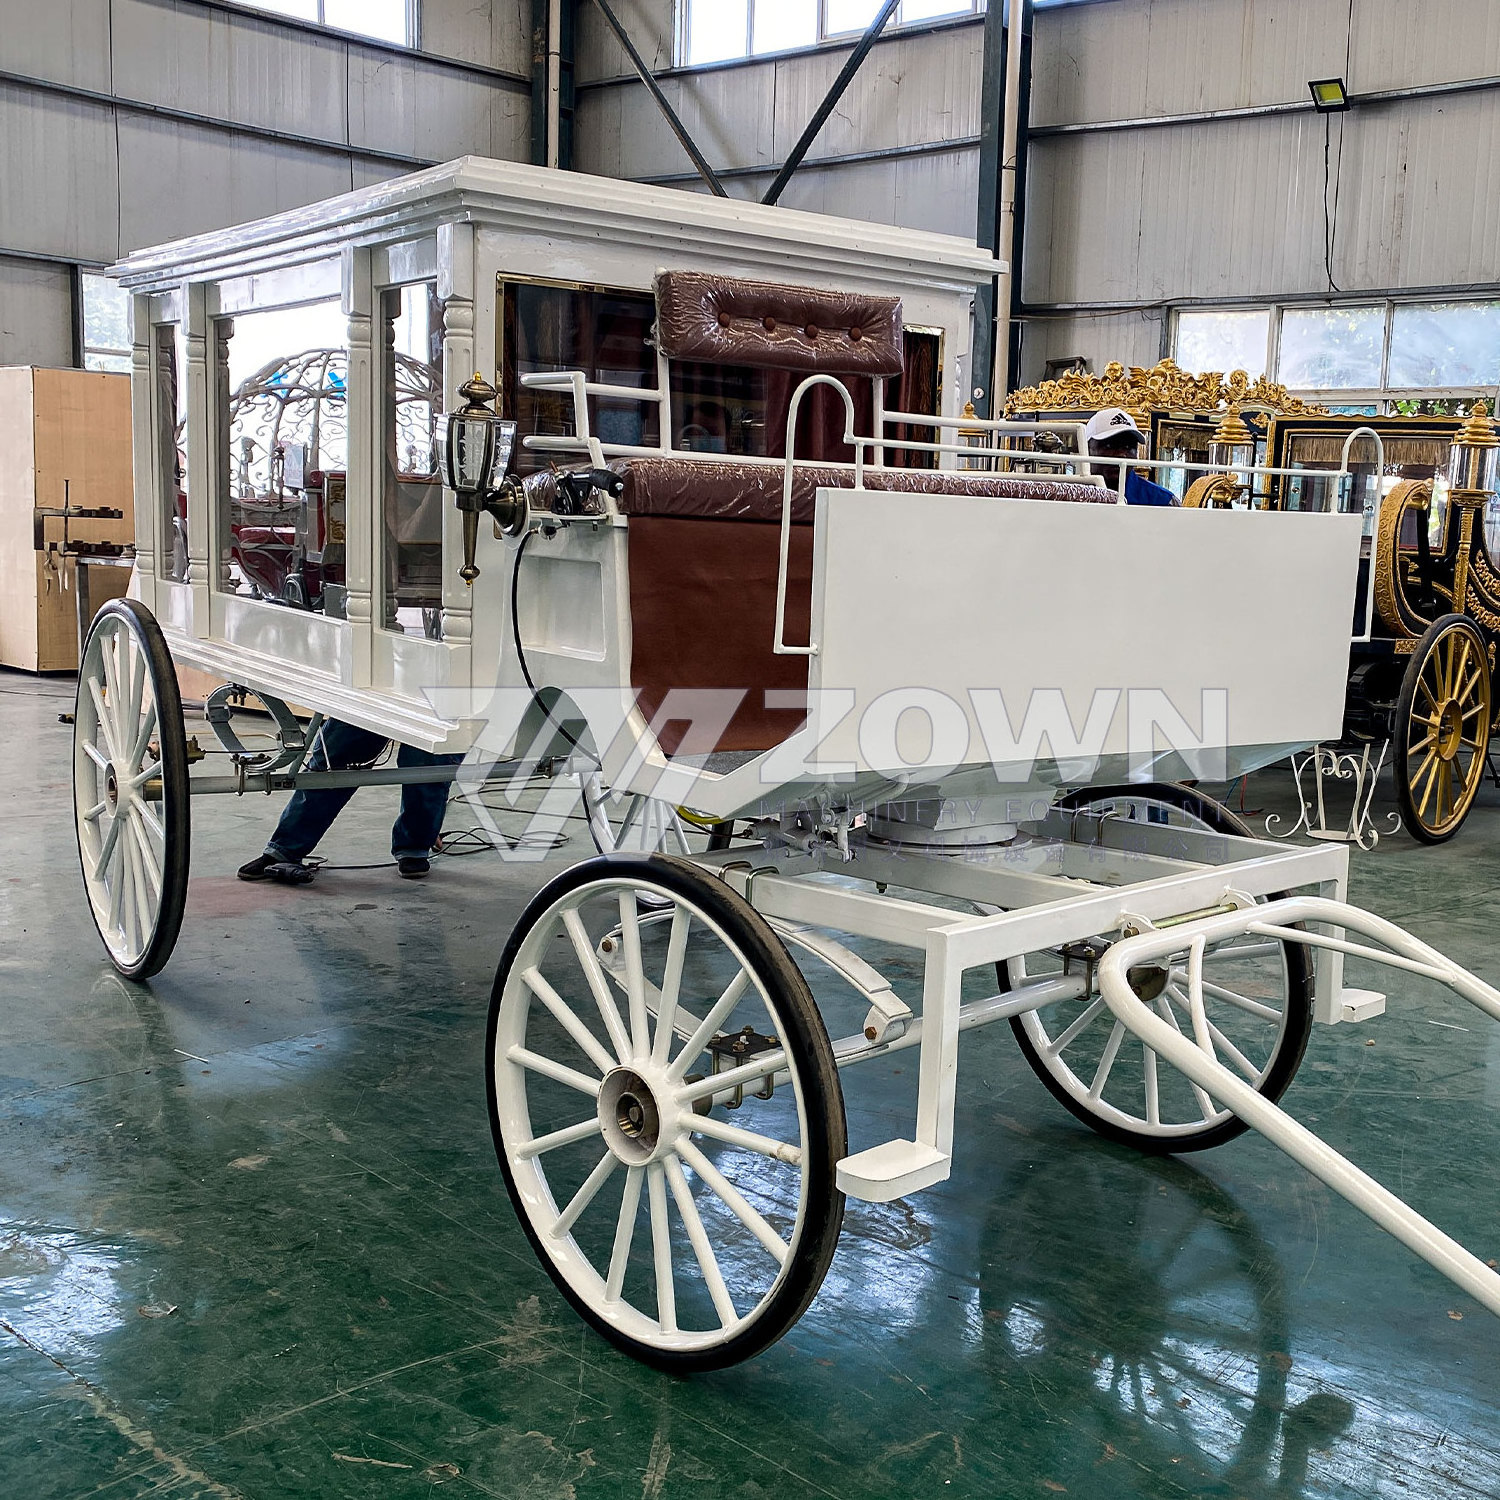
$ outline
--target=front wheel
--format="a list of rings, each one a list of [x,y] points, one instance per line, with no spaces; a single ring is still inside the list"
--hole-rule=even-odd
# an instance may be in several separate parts
[[[1491,680],[1485,640],[1472,620],[1460,614],[1449,614],[1435,621],[1419,640],[1404,676],[1396,712],[1394,771],[1403,823],[1417,840],[1430,845],[1447,841],[1459,831],[1475,801],[1487,764],[1492,712]]]
[[[847,1148],[842,1098],[831,1046],[806,982],[765,920],[729,888],[684,859],[616,854],[581,863],[552,881],[529,905],[507,944],[492,991],[487,1050],[490,1118],[497,1154],[513,1204],[541,1264],[581,1317],[610,1342],[647,1364],[678,1373],[723,1368],[761,1352],[795,1323],[817,1292],[832,1258],[844,1211],[834,1169]]]
[[[1153,1153],[1205,1150],[1238,1137],[1248,1126],[1125,1031],[1093,984],[1085,995],[1011,1018],[1011,1026],[1024,1057],[1045,1087],[1070,1113],[1106,1138]],[[1304,944],[1247,937],[1209,948],[1204,958],[1204,1003],[1218,1056],[1270,1101],[1278,1100],[1290,1084],[1305,1052],[1312,1022],[1314,971]],[[1248,838],[1253,833],[1228,808],[1192,789],[1172,783],[1133,787],[1089,788],[1059,799],[1058,809],[1131,822],[1172,826]],[[1130,983],[1139,997],[1179,1030],[1191,1033],[1185,954],[1129,972]],[[1017,990],[1029,979],[1053,976],[1087,962],[1075,949],[1027,956],[1000,966],[1001,990]]]
[[[95,618],[82,651],[75,712],[73,786],[80,865],[93,919],[114,966],[127,978],[140,981],[158,972],[169,958],[180,930],[186,898],[190,847],[188,767],[180,695],[170,655],[154,616],[138,601],[117,598],[104,606]]]

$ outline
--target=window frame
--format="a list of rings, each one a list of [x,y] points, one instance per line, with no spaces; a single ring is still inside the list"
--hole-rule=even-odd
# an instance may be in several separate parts
[[[326,20],[326,0],[314,0],[317,12],[316,18],[288,15],[250,0],[218,0],[225,8],[262,18],[268,18],[302,27],[309,27],[383,46],[415,51],[420,49],[421,0],[404,0],[405,22],[405,40],[397,43],[386,37],[351,29]]]
[[[1172,307],[1168,321],[1166,344],[1172,358],[1176,358],[1179,322],[1183,314],[1268,311],[1266,379],[1284,384],[1281,373],[1282,320],[1285,313],[1325,307],[1382,307],[1384,315],[1380,364],[1380,384],[1376,387],[1344,388],[1286,387],[1294,395],[1334,408],[1374,404],[1381,415],[1391,415],[1397,401],[1493,399],[1496,387],[1476,384],[1415,387],[1391,385],[1390,376],[1395,316],[1399,308],[1457,304],[1500,305],[1500,296],[1428,292],[1422,296],[1384,297],[1366,295],[1314,301],[1284,301],[1188,304]]]
[[[703,62],[691,62],[688,57],[690,0],[676,0],[673,33],[673,64],[675,68],[694,71],[706,68],[723,67],[761,61],[769,58],[809,53],[820,49],[848,44],[862,36],[863,28],[830,32],[828,24],[829,0],[808,0],[816,6],[817,14],[814,42],[757,52],[753,48],[756,0],[746,0],[746,25],[744,50],[734,56]],[[898,33],[971,22],[983,18],[991,0],[962,0],[968,7],[948,15],[916,18],[910,21],[899,20],[899,11],[882,33],[883,37]]]

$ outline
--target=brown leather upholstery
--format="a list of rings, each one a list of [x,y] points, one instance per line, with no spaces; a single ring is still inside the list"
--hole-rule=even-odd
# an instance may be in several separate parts
[[[843,375],[894,376],[902,373],[904,347],[900,298],[823,291],[790,285],[726,278],[699,272],[667,271],[656,276],[657,338],[661,351],[670,359]]]
[[[779,522],[782,514],[784,474],[783,465],[672,458],[633,458],[614,461],[610,467],[625,477],[625,491],[618,504],[626,515]],[[970,494],[1111,505],[1118,497],[1110,490],[1074,481],[1022,482],[1008,476],[984,474],[960,475],[917,469],[890,469],[865,472],[865,487],[871,490],[934,494]],[[815,494],[818,487],[853,488],[853,469],[798,464],[794,475],[792,513],[794,522],[810,524],[814,518]]]

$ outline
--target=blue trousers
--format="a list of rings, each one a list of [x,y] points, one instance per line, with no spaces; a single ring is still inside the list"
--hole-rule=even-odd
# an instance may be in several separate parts
[[[350,787],[294,791],[264,852],[277,860],[300,861],[313,851],[357,789]],[[451,786],[445,782],[402,786],[401,811],[392,828],[392,853],[395,858],[428,855],[441,830]],[[387,738],[331,718],[325,722],[308,764],[309,771],[338,770],[371,762],[387,747]],[[461,755],[439,756],[402,744],[398,749],[397,764],[401,768],[459,763]]]

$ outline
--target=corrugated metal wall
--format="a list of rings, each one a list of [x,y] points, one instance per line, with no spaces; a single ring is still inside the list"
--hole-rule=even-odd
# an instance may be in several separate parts
[[[878,44],[780,201],[790,207],[975,236],[982,25],[970,22],[913,35],[896,34]],[[713,167],[729,173],[727,184],[735,194],[758,198],[792,148],[848,57],[848,46],[690,72],[668,73],[661,86]],[[586,3],[580,11],[576,164],[584,172],[697,186],[690,163],[597,10]],[[674,0],[613,0],[613,7],[653,70],[671,69]],[[877,152],[874,160],[848,160]]]
[[[1482,0],[1110,0],[1043,12],[1038,16],[1032,120],[1034,129],[1023,292],[1031,307],[1126,305],[1130,313],[1034,319],[1028,327],[1026,378],[1039,374],[1044,360],[1074,354],[1149,363],[1160,354],[1167,304],[1192,299],[1299,299],[1328,295],[1323,209],[1325,121],[1308,109],[1308,80],[1341,75],[1354,96],[1428,88],[1427,95],[1362,102],[1329,123],[1334,238],[1333,281],[1344,293],[1499,288],[1500,90],[1454,91],[1449,85],[1500,76],[1500,5]],[[1213,120],[1192,119],[1200,111],[1271,111]]]
[[[530,153],[530,0],[422,0],[421,51],[409,53],[199,0],[0,0],[0,256],[4,266],[31,265],[25,276],[0,269],[0,361],[67,364],[72,352],[68,282],[51,260],[103,263],[142,245],[250,219],[466,153],[522,158]]]

